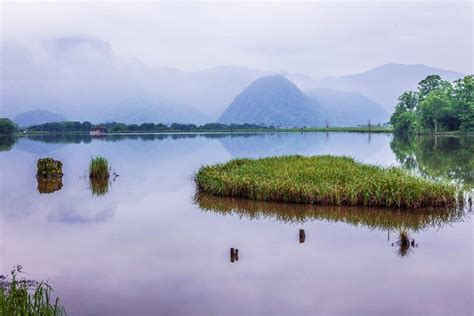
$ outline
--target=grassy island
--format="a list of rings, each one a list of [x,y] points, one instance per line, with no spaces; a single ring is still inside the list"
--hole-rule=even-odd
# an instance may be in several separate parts
[[[223,164],[202,167],[194,177],[199,191],[219,196],[243,197],[254,200],[311,204],[406,208],[443,207],[456,205],[456,185],[444,182],[437,182],[413,175],[404,169],[396,167],[384,168],[379,166],[360,163],[348,157],[319,156],[307,157],[295,156],[274,157],[259,159],[235,159]]]

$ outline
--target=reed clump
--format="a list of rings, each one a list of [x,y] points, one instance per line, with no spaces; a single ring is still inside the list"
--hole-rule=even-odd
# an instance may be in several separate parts
[[[53,298],[53,289],[46,283],[27,280],[18,280],[17,273],[21,272],[21,266],[17,266],[11,273],[11,280],[7,280],[3,277],[0,281],[0,315],[34,315],[55,316],[66,315],[64,308],[60,305],[59,298]]]
[[[37,172],[36,176],[45,178],[48,177],[60,177],[63,175],[62,168],[62,162],[58,160],[54,160],[53,158],[40,158],[37,162]]]
[[[108,179],[110,176],[110,171],[109,164],[107,159],[101,156],[91,158],[89,166],[89,178],[92,179]]]
[[[407,208],[416,209],[430,207],[450,207],[455,205],[457,188],[454,184],[443,182],[438,182],[414,175],[402,168],[396,167],[385,168],[374,165],[360,163],[349,157],[319,156],[306,157],[295,155],[257,159],[235,159],[223,164],[201,167],[195,176],[195,181],[199,191],[221,196],[243,197],[254,200],[311,204],[380,207]]]

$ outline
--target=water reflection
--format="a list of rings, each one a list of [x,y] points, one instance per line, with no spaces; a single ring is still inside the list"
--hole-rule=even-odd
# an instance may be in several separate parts
[[[410,237],[408,232],[404,230],[400,230],[398,240],[394,243],[392,243],[392,246],[397,246],[398,248],[397,254],[401,257],[405,257],[409,255],[413,250],[415,247],[418,248],[418,243],[416,243],[414,237],[410,242]]]
[[[474,185],[474,137],[466,136],[461,137],[449,136],[431,136],[426,135],[415,137],[394,137],[390,144],[391,148],[400,164],[406,168],[420,173],[424,176],[435,179],[445,179],[454,180],[472,186]]]
[[[37,177],[37,189],[40,194],[48,194],[53,193],[62,189],[63,185],[62,177],[51,177],[47,178],[43,177]]]
[[[409,230],[418,231],[433,227],[438,228],[458,222],[464,221],[468,215],[463,209],[416,210],[416,212],[408,210],[394,210],[370,208],[313,205],[277,203],[257,201],[239,198],[218,197],[200,193],[195,196],[195,201],[202,211],[209,212],[214,212],[219,214],[243,217],[249,219],[271,219],[281,222],[299,224],[311,221],[341,222],[355,226],[364,226],[372,230],[391,231]]]
[[[371,230],[387,231],[387,241],[390,241],[390,231],[398,232],[398,240],[392,243],[392,247],[398,247],[397,254],[401,257],[407,257],[418,245],[414,238],[409,237],[411,233],[415,233],[432,228],[438,229],[467,219],[468,215],[462,208],[450,209],[437,209],[412,211],[408,210],[399,210],[352,207],[306,205],[302,204],[292,204],[265,202],[238,198],[220,197],[200,193],[195,196],[195,202],[203,212],[213,212],[223,215],[229,215],[252,220],[257,219],[271,219],[279,222],[300,224],[313,221],[342,222],[357,227],[365,227]],[[299,229],[299,243],[304,243],[306,239],[306,233],[304,229]],[[233,262],[232,251],[231,247],[231,262]]]
[[[12,136],[0,136],[0,152],[4,151],[8,151],[12,148],[15,143],[17,138],[16,138]]]
[[[387,216],[375,211],[325,208],[290,205],[287,212],[274,204],[252,210],[227,210],[201,212],[191,200],[195,190],[191,175],[202,165],[225,162],[235,155],[318,154],[351,155],[362,161],[386,166],[398,163],[390,147],[391,135],[372,134],[368,145],[368,135],[351,133],[290,133],[261,135],[121,135],[89,140],[90,136],[19,138],[10,152],[0,152],[0,192],[4,192],[0,206],[1,256],[4,267],[23,262],[32,275],[51,280],[71,315],[227,315],[231,309],[235,315],[271,315],[422,314],[465,315],[472,310],[472,219],[462,222],[463,216],[420,214],[414,219],[402,212],[392,212]],[[64,162],[63,188],[55,194],[38,194],[35,179],[35,161],[49,151],[55,151],[53,156]],[[92,196],[86,171],[91,157],[97,155],[109,157],[121,175],[105,195],[98,198]],[[410,241],[409,254],[400,261],[397,257],[399,233],[406,226]],[[238,249],[238,261],[231,263],[230,248]],[[427,228],[418,233],[408,227]],[[299,229],[304,229],[304,235],[300,242]],[[221,142],[228,142],[228,150]],[[279,147],[285,141],[287,148]]]
[[[106,195],[109,191],[110,184],[109,183],[109,179],[107,178],[90,178],[89,181],[89,188],[91,191],[93,196],[97,196],[97,197]]]

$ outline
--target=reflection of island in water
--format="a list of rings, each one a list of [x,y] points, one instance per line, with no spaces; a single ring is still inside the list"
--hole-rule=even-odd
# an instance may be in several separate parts
[[[37,188],[39,193],[42,194],[48,194],[53,193],[62,189],[63,186],[62,177],[37,177]]]
[[[89,187],[91,191],[93,196],[102,196],[107,194],[109,190],[109,179],[107,178],[90,178],[89,181]]]
[[[390,144],[391,148],[400,164],[406,168],[420,173],[422,175],[434,179],[442,179],[455,180],[471,186],[474,185],[474,137],[470,136],[457,137],[451,136],[430,136],[429,135],[414,137],[394,137]]]
[[[250,219],[271,219],[283,222],[300,224],[309,221],[341,222],[355,226],[364,226],[372,230],[391,231],[400,231],[405,230],[418,231],[433,227],[440,227],[457,222],[464,221],[467,215],[463,209],[450,209],[420,210],[414,211],[370,208],[331,206],[327,206],[265,202],[240,198],[218,197],[202,193],[195,195],[195,201],[202,211],[209,211],[224,215],[233,215]]]
[[[286,133],[264,133],[249,135],[233,135],[230,137],[220,137],[219,140],[227,151],[234,157],[242,157],[255,158],[271,156],[289,155],[297,153],[303,155],[314,155],[324,153],[332,153],[338,155],[350,150],[352,156],[363,156],[369,152],[377,152],[387,141],[387,135],[378,134],[374,138],[370,134],[356,133],[350,133],[348,142],[348,134],[342,133],[309,132],[299,133]]]

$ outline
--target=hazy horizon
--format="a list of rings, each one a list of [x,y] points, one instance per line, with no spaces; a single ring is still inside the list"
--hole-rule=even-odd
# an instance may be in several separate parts
[[[472,72],[472,2],[362,2],[345,1],[331,2],[320,1],[309,3],[271,3],[143,2],[139,3],[91,2],[58,3],[42,2],[9,2],[1,4],[1,98],[0,115],[11,117],[26,111],[41,109],[52,111],[74,120],[140,122],[146,121],[196,123],[216,121],[233,100],[258,78],[272,74],[283,74],[303,92],[316,88],[340,89],[340,95],[331,97],[330,103],[337,107],[336,99],[350,106],[368,109],[355,101],[345,99],[343,92],[356,92],[362,95],[353,98],[372,104],[374,113],[383,108],[387,114],[391,113],[398,97],[403,91],[416,88],[416,84],[428,75],[435,73],[450,81]],[[376,71],[351,78],[347,76],[375,69]]]
[[[185,72],[192,72],[224,65],[236,66],[272,72],[286,72],[306,74],[314,78],[321,78],[346,75],[365,71],[386,63],[419,64],[465,73],[472,73],[472,3],[427,1],[411,3],[403,2],[362,2],[341,1],[333,3],[325,2],[301,3],[173,3],[165,2],[127,3],[101,2],[60,3],[38,2],[33,3],[11,2],[1,3],[2,29],[2,41],[13,41],[29,48],[37,47],[43,41],[53,38],[71,37],[97,38],[109,43],[117,56],[138,61],[150,67],[173,67]]]

